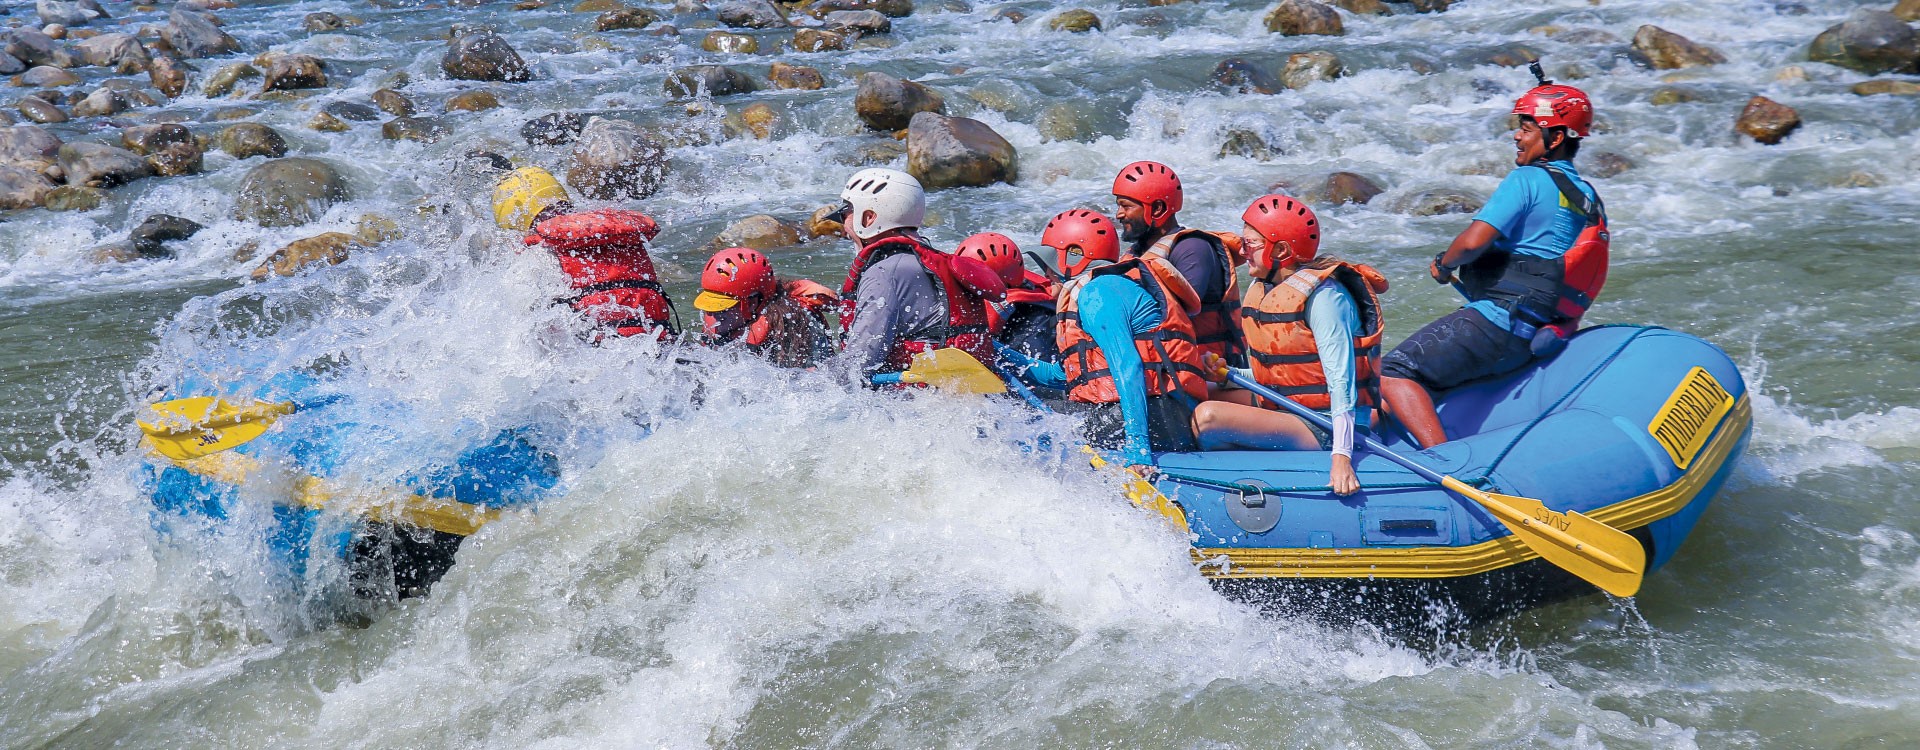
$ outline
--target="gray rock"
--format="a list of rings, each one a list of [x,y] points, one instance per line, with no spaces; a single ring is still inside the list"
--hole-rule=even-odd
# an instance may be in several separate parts
[[[42,124],[55,124],[69,121],[70,116],[58,106],[41,98],[30,96],[21,98],[18,108],[22,116],[32,122]]]
[[[187,218],[164,214],[155,214],[149,216],[130,233],[129,240],[133,248],[143,257],[169,257],[173,254],[165,248],[164,243],[189,239],[205,227]]]
[[[1610,152],[1598,152],[1591,156],[1581,155],[1583,163],[1580,170],[1583,177],[1599,179],[1609,179],[1632,169],[1636,166],[1632,160],[1621,154]]]
[[[49,192],[55,187],[54,183],[46,178],[39,170],[4,164],[0,164],[0,210],[36,208],[43,205]]]
[[[322,88],[329,85],[323,62],[317,57],[301,54],[279,54],[271,57],[267,62],[262,91]]]
[[[44,207],[51,211],[90,211],[98,208],[106,202],[107,194],[104,190],[94,187],[68,184],[57,187],[46,194]]]
[[[732,0],[712,6],[720,22],[730,27],[743,28],[783,28],[792,25],[785,14],[769,0]]]
[[[831,30],[870,34],[890,33],[891,29],[891,19],[875,10],[849,10],[828,12],[822,20],[825,26]]]
[[[225,128],[216,139],[217,147],[238,160],[258,156],[265,156],[276,159],[285,156],[288,151],[288,145],[282,136],[271,127],[257,123],[239,123]]]
[[[303,20],[303,28],[309,32],[319,33],[339,31],[345,28],[346,24],[343,18],[334,13],[321,11],[307,14]]]
[[[464,80],[519,82],[532,80],[532,72],[524,61],[505,39],[490,31],[475,30],[454,34],[441,63],[442,69],[449,78]]]
[[[130,34],[116,32],[104,34],[80,41],[76,46],[84,62],[89,65],[108,67],[116,67],[124,64],[137,64],[144,69],[148,63],[148,54],[137,38]]]
[[[1340,59],[1334,53],[1326,51],[1312,51],[1290,55],[1281,76],[1281,80],[1289,89],[1303,89],[1315,82],[1332,81],[1344,74],[1344,67]]]
[[[370,106],[353,102],[335,101],[324,106],[321,111],[344,120],[358,122],[370,122],[379,120],[381,116],[380,111]]]
[[[1091,114],[1082,102],[1075,101],[1053,103],[1041,111],[1036,123],[1036,128],[1046,141],[1086,141],[1094,135],[1094,127]]]
[[[15,77],[14,84],[18,86],[50,88],[76,85],[82,81],[81,77],[67,70],[58,67],[42,65],[31,68]]]
[[[427,143],[437,142],[451,133],[450,128],[440,121],[435,119],[422,117],[400,117],[389,121],[382,126],[382,138],[389,140],[403,140]]]
[[[62,143],[61,139],[45,129],[30,125],[19,125],[0,129],[0,165],[14,166],[39,171],[54,163]]]
[[[128,127],[121,132],[122,145],[135,154],[146,155],[156,152],[170,145],[197,143],[191,131],[179,124],[149,124]]]
[[[208,77],[203,89],[203,94],[209,98],[224,96],[234,90],[241,80],[262,76],[261,72],[250,64],[242,62],[229,64],[221,67]]]
[[[0,75],[12,75],[17,74],[23,71],[28,67],[25,62],[3,51],[0,51]]]
[[[665,144],[658,138],[642,131],[631,122],[594,117],[586,124],[575,144],[572,154],[572,164],[565,181],[582,195],[595,200],[644,199],[657,192],[665,180],[668,169]]]
[[[43,25],[57,24],[69,27],[75,27],[84,25],[105,14],[84,8],[81,3],[58,0],[37,0],[36,11]]]
[[[1809,49],[1809,59],[1815,62],[1825,62],[1869,74],[1892,72],[1920,72],[1920,38],[1911,27],[1891,13],[1877,10],[1856,10],[1845,22],[1827,29],[1815,38]]]
[[[1272,95],[1281,90],[1282,84],[1267,71],[1255,64],[1242,58],[1229,58],[1218,63],[1211,74],[1211,79],[1214,84],[1228,91],[1246,94]]]
[[[102,86],[71,107],[71,114],[76,117],[109,116],[123,111],[131,107],[132,103],[124,92]]]
[[[1220,157],[1238,156],[1263,162],[1272,159],[1272,148],[1259,134],[1247,129],[1236,128],[1229,131],[1218,153]]]
[[[1479,210],[1484,204],[1484,200],[1473,194],[1461,190],[1446,188],[1439,188],[1419,192],[1404,197],[1398,203],[1398,208],[1401,212],[1417,216],[1471,213]]]
[[[867,72],[859,77],[855,101],[856,113],[870,128],[886,131],[895,131],[908,127],[913,117],[920,112],[945,113],[944,99],[940,94],[917,82],[904,80],[880,72]]]
[[[188,58],[207,57],[236,53],[242,50],[237,40],[219,28],[209,14],[176,7],[169,15],[169,22],[161,31],[161,36],[180,56]]]
[[[1017,154],[1011,144],[985,124],[968,118],[949,117],[930,111],[922,111],[911,117],[907,139],[907,170],[928,189],[968,186],[983,186],[998,182],[1012,183],[1017,177]]]
[[[531,120],[524,124],[518,133],[531,145],[557,146],[572,143],[576,140],[586,124],[585,118],[580,115],[572,113],[551,113]]]
[[[64,173],[69,185],[105,188],[115,187],[152,175],[152,170],[143,158],[128,150],[104,144],[87,142],[63,143],[56,156],[56,163]]]
[[[695,65],[674,70],[667,78],[663,87],[667,94],[676,98],[691,98],[701,91],[715,97],[755,91],[759,88],[758,83],[748,74],[725,66],[715,65]]]
[[[759,43],[755,37],[745,34],[722,31],[712,31],[702,39],[701,48],[706,51],[730,54],[752,54],[759,52]]]
[[[248,221],[267,227],[297,226],[313,221],[334,204],[351,198],[348,187],[336,170],[324,161],[298,157],[277,159],[260,164],[248,172],[241,182],[232,216],[237,220]]]
[[[1328,5],[1310,0],[1282,0],[1266,15],[1265,24],[1269,32],[1287,35],[1344,35],[1344,27],[1338,12]]]
[[[30,29],[14,29],[5,36],[7,41],[0,50],[30,66],[44,65],[60,68],[78,67],[84,63],[78,55],[44,33]]]

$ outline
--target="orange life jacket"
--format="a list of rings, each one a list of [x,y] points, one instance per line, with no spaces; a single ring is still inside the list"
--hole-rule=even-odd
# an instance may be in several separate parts
[[[1169,260],[1172,249],[1179,241],[1191,237],[1200,238],[1209,244],[1220,267],[1223,290],[1218,298],[1200,300],[1200,308],[1191,318],[1200,348],[1221,357],[1233,366],[1242,366],[1246,349],[1240,330],[1241,298],[1237,268],[1242,262],[1239,256],[1240,238],[1229,233],[1217,233],[1180,227],[1157,241],[1142,254]]]
[[[558,301],[571,306],[602,327],[613,329],[620,337],[645,333],[672,334],[678,331],[671,302],[660,285],[645,244],[660,231],[654,220],[636,211],[602,209],[552,217],[533,226],[524,243],[545,246],[557,256],[573,294]]]
[[[913,354],[945,347],[959,348],[985,364],[993,365],[996,355],[988,322],[988,304],[1004,298],[1005,286],[993,269],[974,259],[958,257],[937,251],[912,235],[888,237],[864,247],[856,257],[841,290],[843,332],[851,329],[855,318],[859,279],[867,268],[883,259],[900,253],[911,252],[942,289],[947,303],[947,322],[934,337],[926,340],[895,341],[888,358],[889,365],[902,369],[911,365]]]
[[[1529,339],[1539,327],[1557,324],[1574,328],[1604,286],[1609,265],[1610,241],[1603,201],[1588,198],[1566,174],[1553,166],[1526,165],[1546,170],[1560,193],[1561,203],[1585,219],[1586,225],[1567,252],[1557,258],[1549,259],[1512,253],[1487,253],[1461,269],[1460,280],[1470,299],[1491,301],[1509,311],[1513,334]]]
[[[1121,275],[1139,285],[1157,302],[1162,312],[1162,323],[1149,332],[1134,335],[1134,344],[1143,362],[1147,396],[1159,396],[1182,390],[1197,400],[1204,400],[1208,393],[1190,314],[1201,307],[1198,295],[1173,266],[1161,257],[1137,257],[1089,270],[1086,276]],[[1056,316],[1057,339],[1070,400],[1084,403],[1117,403],[1120,398],[1105,355],[1079,323],[1077,294],[1066,295]]]
[[[1361,264],[1341,262],[1327,268],[1302,268],[1277,284],[1255,280],[1246,294],[1242,320],[1250,363],[1257,381],[1311,409],[1328,410],[1332,401],[1317,345],[1307,319],[1307,305],[1312,292],[1330,278],[1341,284],[1356,304],[1361,326],[1352,339],[1357,408],[1372,407],[1379,402],[1379,362],[1384,322],[1378,293],[1388,289],[1388,281],[1374,268]]]

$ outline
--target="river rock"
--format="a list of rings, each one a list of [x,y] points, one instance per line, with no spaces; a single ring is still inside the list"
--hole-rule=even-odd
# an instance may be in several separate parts
[[[1344,74],[1344,67],[1339,57],[1332,52],[1324,51],[1311,51],[1290,55],[1281,74],[1281,82],[1290,89],[1303,89],[1315,82],[1332,81]]]
[[[805,224],[806,232],[809,238],[828,237],[835,237],[843,234],[843,224],[828,217],[839,210],[839,204],[830,204],[819,207],[811,213]]]
[[[1460,190],[1448,188],[1438,188],[1412,194],[1398,201],[1398,207],[1401,212],[1416,216],[1474,213],[1484,206],[1484,201],[1480,197]]]
[[[384,88],[374,91],[370,98],[380,110],[396,117],[409,117],[415,114],[416,108],[412,100],[405,95],[390,88]]]
[[[756,139],[765,140],[770,139],[779,120],[779,115],[767,103],[761,102],[752,104],[729,116],[727,125],[732,129],[750,134]]]
[[[54,183],[45,177],[39,169],[26,168],[9,164],[0,164],[0,210],[26,209],[39,207],[43,205],[49,192],[55,188]]]
[[[150,59],[147,71],[152,85],[162,93],[171,98],[177,98],[184,92],[187,81],[188,68],[186,64],[174,57],[161,56]]]
[[[532,72],[524,61],[505,39],[490,31],[474,30],[454,34],[440,64],[449,79],[510,82],[523,82],[532,80]]]
[[[0,50],[30,66],[44,65],[60,68],[80,67],[84,61],[74,52],[42,32],[30,29],[13,29],[3,37],[6,41]]]
[[[496,95],[489,91],[479,90],[459,93],[449,98],[443,107],[445,112],[478,112],[497,108],[501,105]]]
[[[237,40],[220,29],[209,15],[177,7],[169,13],[169,22],[161,31],[162,39],[180,56],[190,58],[215,56],[236,53],[242,50]]]
[[[1044,140],[1056,142],[1074,142],[1087,140],[1094,135],[1094,126],[1091,114],[1081,102],[1056,102],[1043,109],[1036,120],[1035,127]]]
[[[1903,95],[1907,96],[1920,95],[1920,83],[1910,81],[1883,79],[1876,79],[1862,82],[1854,85],[1851,90],[1854,94],[1862,96],[1883,95]]]
[[[1344,35],[1344,29],[1339,13],[1328,5],[1310,0],[1283,0],[1266,15],[1265,23],[1269,32],[1291,35]]]
[[[314,56],[302,54],[279,54],[271,57],[266,66],[262,91],[322,88],[329,84],[322,61]]]
[[[1891,13],[1900,20],[1909,22],[1920,21],[1920,0],[1901,0],[1892,8]]]
[[[1590,156],[1582,155],[1583,164],[1580,169],[1582,176],[1600,179],[1610,179],[1638,166],[1629,158],[1615,152],[1598,152]]]
[[[1746,105],[1735,124],[1735,129],[1762,144],[1770,145],[1778,143],[1801,126],[1802,122],[1795,109],[1762,96],[1754,96]]]
[[[583,116],[573,113],[551,113],[531,120],[524,124],[518,133],[531,145],[564,145],[575,141],[585,126],[586,121]]]
[[[21,99],[18,104],[18,109],[23,117],[32,122],[42,124],[54,124],[66,122],[71,118],[68,114],[56,105],[38,97],[26,96]]]
[[[1392,15],[1392,11],[1382,0],[1330,0],[1331,5],[1357,15]]]
[[[121,142],[124,147],[136,154],[147,155],[173,144],[193,144],[197,143],[191,131],[179,124],[150,124],[131,126],[121,131]]]
[[[1267,71],[1254,63],[1241,58],[1230,58],[1217,63],[1211,75],[1211,79],[1214,84],[1232,92],[1271,95],[1281,90],[1282,84]]]
[[[1723,63],[1727,60],[1719,51],[1653,25],[1642,25],[1637,31],[1633,39],[1630,56],[1635,61],[1655,69],[1677,69]]]
[[[764,251],[792,247],[802,243],[801,229],[796,224],[763,214],[747,217],[730,224],[707,244],[708,253],[730,247],[742,247]]]
[[[1875,10],[1857,10],[1842,23],[1824,31],[1814,39],[1807,53],[1811,61],[1828,63],[1873,75],[1888,72],[1920,72],[1920,38],[1911,27],[1891,13]]]
[[[759,52],[759,42],[752,36],[732,32],[720,31],[713,31],[704,37],[700,45],[702,49],[711,52],[737,54],[750,54]]]
[[[54,164],[60,148],[63,144],[62,140],[47,130],[33,125],[18,125],[0,129],[0,164],[40,171]]]
[[[109,116],[123,111],[131,107],[132,103],[124,92],[102,86],[71,107],[71,114],[76,117]]]
[[[84,62],[89,65],[105,67],[117,67],[123,64],[137,65],[144,70],[148,62],[148,54],[137,38],[130,34],[116,32],[104,34],[80,41],[76,46]]]
[[[422,117],[399,117],[385,123],[382,127],[382,137],[387,140],[401,140],[428,143],[436,142],[450,134],[451,130],[443,123],[435,119]]]
[[[246,174],[238,189],[232,218],[269,227],[297,226],[309,223],[323,214],[334,204],[351,198],[348,187],[336,170],[324,161],[298,157],[275,159],[254,167]]]
[[[803,28],[796,31],[791,44],[798,52],[815,52],[845,50],[848,45],[845,35],[834,31],[809,28]]]
[[[321,111],[313,115],[306,124],[307,128],[321,132],[349,132],[352,128],[351,123],[329,112]]]
[[[286,155],[289,147],[283,137],[271,127],[257,123],[241,123],[229,126],[220,132],[215,141],[218,148],[236,159],[244,159],[256,156],[264,156],[277,159]]]
[[[711,6],[721,24],[737,28],[783,28],[791,25],[785,14],[769,0],[730,0]]]
[[[380,119],[380,111],[368,105],[346,101],[337,101],[329,103],[323,107],[322,111],[346,121],[355,122],[372,122]]]
[[[1086,9],[1077,8],[1065,11],[1052,18],[1047,24],[1051,30],[1073,33],[1081,33],[1103,29],[1101,21],[1097,15],[1091,11]]]
[[[1017,177],[1017,155],[1011,144],[985,124],[968,118],[949,117],[930,111],[922,111],[911,117],[907,139],[907,170],[928,189],[967,186],[983,186],[998,182],[1012,183]]]
[[[1413,6],[1415,11],[1421,13],[1434,13],[1443,12],[1449,8],[1453,0],[1410,0]]]
[[[152,171],[144,159],[128,150],[104,144],[88,142],[74,142],[61,145],[56,155],[56,163],[64,173],[68,184],[105,188],[116,187],[151,175]]]
[[[715,65],[696,65],[676,69],[666,79],[664,87],[667,94],[676,98],[691,98],[701,91],[715,97],[755,91],[759,88],[754,79],[746,73],[725,66]]]
[[[28,67],[25,62],[3,51],[0,51],[0,75],[13,75],[24,71]]]
[[[14,86],[50,88],[69,86],[78,84],[82,81],[81,77],[67,70],[51,66],[41,65],[29,69],[13,78],[12,82]]]
[[[130,238],[137,246],[158,248],[162,243],[189,239],[204,228],[201,224],[185,218],[166,214],[155,214],[149,216],[130,233]]]
[[[303,27],[307,32],[319,33],[340,31],[346,27],[345,19],[335,13],[322,11],[307,14],[303,20]]]
[[[240,62],[223,66],[210,75],[203,87],[203,95],[209,98],[221,97],[233,91],[241,80],[262,76],[262,72],[248,63]]]
[[[197,140],[190,140],[183,143],[170,143],[146,155],[146,161],[150,170],[157,176],[178,176],[196,174],[202,172],[204,151]]]
[[[52,189],[45,196],[44,207],[51,211],[90,211],[98,208],[106,202],[107,192],[97,187],[74,185],[62,185]]]
[[[1239,156],[1259,161],[1269,161],[1272,156],[1272,149],[1263,137],[1251,130],[1237,128],[1229,130],[1218,153],[1219,157]]]
[[[615,11],[627,7],[618,0],[581,0],[572,7],[572,12],[581,13],[598,13]]]
[[[572,152],[572,165],[565,182],[585,197],[596,200],[645,199],[657,191],[664,182],[667,172],[666,144],[629,121],[593,117],[581,132]]]
[[[823,18],[826,14],[836,11],[855,10],[872,10],[894,18],[906,17],[914,12],[913,0],[816,0],[803,8],[806,14],[817,19]]]
[[[876,11],[869,10],[831,11],[822,20],[827,29],[857,36],[867,34],[882,34],[891,32],[891,22],[890,18]]]
[[[1017,25],[1022,22],[1028,17],[1026,12],[1017,8],[1009,7],[996,8],[989,16],[987,20],[992,21],[1005,20]]]
[[[871,128],[889,132],[908,127],[913,117],[920,112],[945,113],[944,99],[940,94],[917,82],[900,79],[884,73],[869,72],[859,75],[855,104],[857,115]]]
[[[36,10],[43,26],[56,24],[68,27],[82,26],[103,15],[82,7],[80,3],[57,0],[37,0]]]
[[[791,65],[783,62],[773,62],[769,74],[769,79],[776,88],[787,89],[816,90],[824,88],[824,77],[818,69],[806,66]]]
[[[652,10],[623,7],[603,13],[595,18],[595,31],[634,30],[644,29],[661,19],[660,14]]]
[[[1366,204],[1383,192],[1383,188],[1365,176],[1350,172],[1334,172],[1308,189],[1302,196],[1308,201],[1325,205],[1358,204]]]
[[[333,265],[343,262],[349,258],[352,251],[362,247],[355,236],[342,232],[327,232],[316,236],[297,240],[275,251],[250,273],[252,281],[262,281],[274,276],[291,277],[306,267]]]

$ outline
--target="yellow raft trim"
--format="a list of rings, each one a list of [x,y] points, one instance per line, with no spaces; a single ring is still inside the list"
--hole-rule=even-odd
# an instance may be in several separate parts
[[[357,488],[311,476],[303,476],[295,480],[289,505],[319,510],[337,509],[376,522],[417,527],[467,537],[503,514],[499,510],[393,489]],[[224,452],[189,460],[171,462],[193,474],[220,482],[238,485],[262,468],[259,461],[243,454]]]
[[[1207,578],[1447,578],[1475,575],[1536,559],[1540,556],[1515,537],[1508,535],[1475,545],[1459,547],[1358,548],[1344,549],[1281,548],[1261,549],[1231,548],[1194,548],[1191,555]],[[1751,406],[1744,394],[1722,422],[1717,434],[1688,470],[1669,486],[1584,514],[1614,528],[1630,531],[1675,514],[1692,502],[1726,461],[1751,422]]]

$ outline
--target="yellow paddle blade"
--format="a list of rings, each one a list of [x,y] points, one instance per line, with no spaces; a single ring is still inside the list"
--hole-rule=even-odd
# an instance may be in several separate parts
[[[293,412],[296,407],[292,402],[259,402],[238,406],[213,397],[194,397],[157,403],[151,407],[163,417],[155,422],[138,422],[149,444],[163,456],[178,461],[190,460],[236,447],[257,438],[267,430],[279,416]]]
[[[957,348],[948,347],[914,355],[910,368],[901,374],[900,382],[926,384],[945,391],[968,394],[998,394],[1007,392],[1006,382],[971,355]]]
[[[1536,499],[1483,492],[1451,477],[1444,477],[1442,482],[1445,487],[1483,505],[1524,543],[1541,557],[1615,596],[1629,597],[1638,592],[1646,569],[1645,548],[1631,535],[1575,512],[1554,511]]]
[[[1148,481],[1122,467],[1110,464],[1089,446],[1081,446],[1082,452],[1088,455],[1094,469],[1110,469],[1126,475],[1127,479],[1124,490],[1127,499],[1136,506],[1158,513],[1183,533],[1188,532],[1190,528],[1183,510]]]

